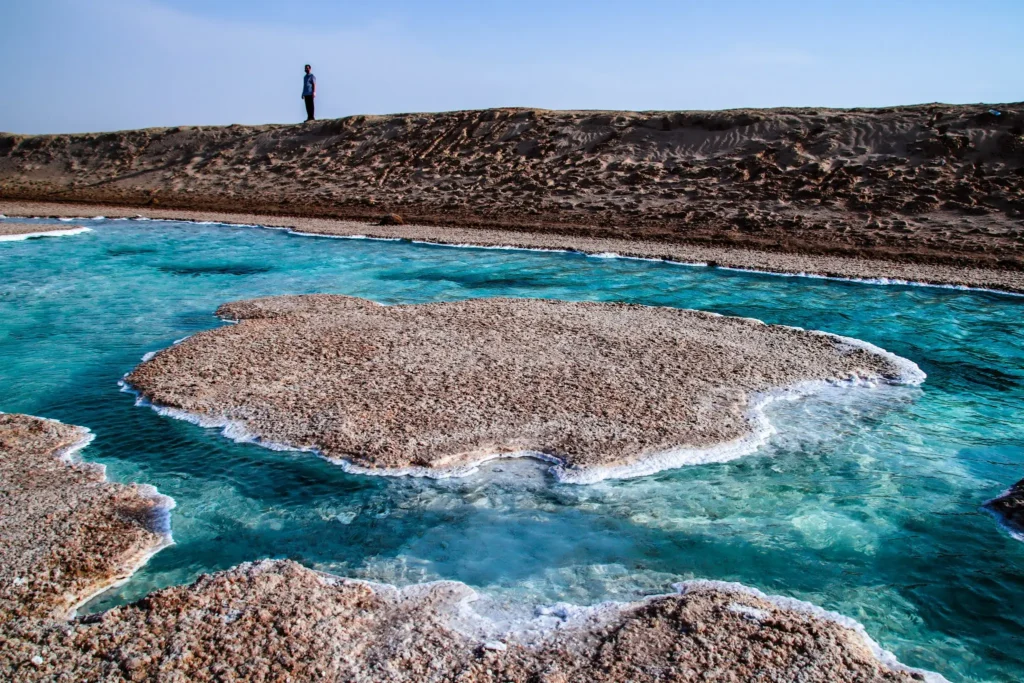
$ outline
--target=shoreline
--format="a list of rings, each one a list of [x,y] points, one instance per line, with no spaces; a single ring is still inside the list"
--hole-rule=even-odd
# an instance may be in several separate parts
[[[35,238],[50,237],[71,236],[91,231],[89,227],[79,226],[67,228],[9,221],[1,221],[0,226],[0,242],[21,241]]]
[[[926,286],[1024,296],[1024,271],[932,264],[719,247],[712,247],[606,237],[579,237],[498,229],[481,229],[414,225],[386,226],[346,220],[203,211],[155,209],[147,207],[120,207],[106,205],[0,201],[0,216],[29,218],[81,219],[84,212],[111,219],[139,218],[285,230],[300,236],[405,241],[454,247],[489,248],[579,253],[589,256],[651,260],[693,267],[713,267],[729,270],[781,276],[820,278],[884,285]]]

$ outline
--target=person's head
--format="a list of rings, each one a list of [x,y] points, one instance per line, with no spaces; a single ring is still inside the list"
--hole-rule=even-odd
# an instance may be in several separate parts
[[[305,73],[309,74],[311,71],[311,66],[308,64],[307,63],[304,67],[304,69]]]

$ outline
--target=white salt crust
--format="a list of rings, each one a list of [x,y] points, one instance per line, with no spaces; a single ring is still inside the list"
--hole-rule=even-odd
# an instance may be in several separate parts
[[[0,242],[5,242],[22,241],[30,239],[48,237],[59,237],[76,235],[92,231],[91,228],[83,227],[77,227],[64,230],[41,231],[39,232],[25,233],[10,235],[0,235]]]
[[[139,557],[135,563],[125,568],[114,581],[105,584],[81,599],[70,609],[67,618],[74,618],[80,608],[98,596],[124,584],[158,552],[174,543],[171,531],[171,512],[177,504],[172,497],[159,493],[154,486],[146,484],[134,484],[141,498],[154,500],[155,504],[147,524],[147,529],[161,536],[161,542]],[[74,443],[57,452],[56,456],[67,465],[97,472],[103,481],[107,481],[105,466],[99,463],[83,462],[78,454],[93,441],[95,436],[88,428],[75,425],[81,437]],[[38,418],[61,424],[60,421],[50,418]]]
[[[677,583],[672,586],[677,592],[650,596],[634,602],[609,601],[590,606],[579,606],[566,603],[535,607],[527,613],[512,613],[506,604],[497,607],[487,596],[460,582],[454,581],[438,581],[399,587],[392,584],[340,577],[318,571],[321,578],[329,585],[341,583],[365,585],[378,594],[395,601],[416,600],[434,592],[442,598],[438,611],[447,618],[447,627],[486,646],[515,642],[528,647],[540,646],[555,633],[598,627],[656,600],[674,595],[712,591],[731,594],[735,599],[728,607],[729,611],[741,614],[746,618],[760,621],[770,617],[770,611],[745,604],[744,598],[750,596],[766,601],[784,611],[836,624],[853,632],[880,663],[893,670],[919,674],[928,683],[950,683],[941,674],[907,666],[898,661],[893,653],[883,648],[869,636],[861,623],[849,617],[791,597],[768,595],[758,589],[740,583],[698,579]]]

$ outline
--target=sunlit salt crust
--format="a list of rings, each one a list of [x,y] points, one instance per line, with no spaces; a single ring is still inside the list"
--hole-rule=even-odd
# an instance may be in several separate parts
[[[68,619],[74,618],[82,607],[97,597],[124,584],[158,552],[174,544],[171,528],[171,512],[176,506],[176,502],[172,497],[159,493],[154,486],[146,484],[134,484],[141,498],[153,500],[155,504],[151,515],[147,521],[147,528],[161,537],[161,542],[140,555],[135,562],[124,567],[116,580],[99,587],[94,591],[84,596],[69,609]],[[86,427],[75,426],[81,437],[77,441],[56,452],[56,457],[69,466],[73,466],[95,472],[99,475],[102,481],[108,481],[105,465],[81,460],[80,452],[95,439],[95,434]],[[37,418],[60,424],[64,424],[57,420],[50,418]]]
[[[703,589],[734,593],[738,595],[749,595],[769,602],[782,609],[807,615],[825,621],[832,622],[854,631],[864,642],[878,660],[891,669],[921,675],[927,683],[950,683],[942,674],[903,665],[891,651],[886,650],[870,637],[861,623],[854,619],[841,614],[792,597],[769,595],[755,588],[736,582],[728,582],[713,580],[697,579],[678,583],[672,586],[682,594]]]
[[[768,602],[782,610],[826,622],[834,623],[852,631],[879,662],[891,669],[919,675],[928,683],[950,683],[942,674],[903,665],[891,651],[881,647],[868,633],[862,623],[844,615],[792,597],[769,595],[756,588],[739,583],[700,579],[686,581],[673,584],[674,593],[652,595],[633,602],[608,601],[589,606],[580,606],[562,602],[551,605],[539,605],[516,612],[505,603],[496,606],[489,597],[463,583],[455,581],[434,581],[401,587],[391,584],[337,576],[327,573],[317,572],[327,584],[347,583],[365,585],[375,592],[396,599],[416,599],[439,588],[446,589],[454,598],[442,609],[448,627],[461,634],[482,643],[489,649],[504,649],[504,641],[515,642],[528,646],[539,646],[554,633],[598,627],[654,601],[675,595],[710,591],[732,594],[736,599],[728,608],[748,618],[758,620],[770,617],[770,612],[744,604],[744,597],[749,596]]]
[[[0,235],[0,242],[5,242],[20,241],[37,238],[71,236],[93,231],[87,227],[77,227],[64,230],[56,230],[25,233],[10,235]]]
[[[554,634],[594,629],[656,600],[674,595],[710,591],[734,595],[728,610],[754,620],[770,618],[770,611],[744,604],[744,596],[750,596],[769,602],[785,612],[805,615],[809,618],[834,623],[853,632],[880,663],[893,670],[917,674],[928,683],[949,683],[941,674],[902,665],[892,652],[884,649],[868,635],[863,625],[849,617],[791,597],[768,595],[757,589],[738,583],[709,580],[693,580],[672,584],[676,592],[649,596],[634,602],[607,601],[590,606],[580,606],[562,602],[549,605],[524,606],[520,609],[511,608],[504,601],[500,604],[463,583],[452,581],[436,581],[400,587],[392,584],[343,577],[323,572],[315,572],[326,585],[355,584],[363,585],[378,594],[396,600],[414,600],[428,596],[439,588],[445,597],[438,606],[448,628],[482,644],[485,649],[506,650],[505,641],[538,647]],[[164,535],[165,542],[141,556],[137,562],[126,568],[118,580],[99,589],[80,600],[71,611],[72,618],[78,608],[110,589],[123,584],[157,552],[172,543],[168,527]],[[75,455],[92,441],[93,435],[87,428],[79,428],[80,439],[57,454],[64,462],[75,463]],[[143,493],[159,499],[161,516],[169,522],[169,510],[175,506],[172,498],[158,494],[152,487],[140,486]]]
[[[812,330],[811,333],[829,337],[844,346],[858,348],[886,358],[899,369],[899,375],[891,380],[880,377],[809,381],[752,395],[746,417],[749,431],[742,437],[705,448],[681,447],[654,453],[627,465],[572,467],[556,456],[536,451],[499,452],[487,455],[464,465],[442,468],[411,466],[396,468],[369,468],[357,465],[346,459],[327,456],[315,448],[294,446],[264,439],[240,422],[217,416],[202,415],[179,409],[152,403],[127,383],[128,372],[119,382],[120,390],[134,395],[136,405],[149,407],[162,415],[189,422],[204,428],[220,429],[223,436],[240,443],[253,443],[272,450],[313,453],[353,474],[376,476],[407,476],[438,479],[472,476],[486,463],[496,460],[514,458],[531,458],[550,465],[549,472],[561,483],[592,484],[608,479],[628,479],[647,476],[666,470],[690,466],[728,462],[754,453],[767,443],[776,430],[766,414],[767,407],[774,401],[802,399],[832,388],[876,388],[887,385],[920,385],[927,377],[916,363],[863,340]],[[143,362],[152,359],[158,351],[150,351],[142,357]],[[173,342],[177,345],[190,338],[186,337]],[[804,328],[782,326],[797,330]],[[760,324],[764,321],[749,319]]]
[[[159,493],[154,486],[146,484],[135,484],[141,498],[153,500],[155,504],[151,515],[147,521],[147,528],[161,537],[161,542],[140,555],[133,563],[124,567],[114,581],[101,586],[92,592],[83,596],[69,610],[68,619],[74,618],[81,608],[96,598],[128,582],[136,572],[143,568],[158,552],[174,544],[171,528],[171,512],[176,506],[176,502],[172,497]],[[58,457],[67,464],[94,470],[107,482],[106,467],[99,463],[83,462],[78,454],[93,441],[95,436],[88,428],[80,427],[83,437],[77,442],[59,452]]]

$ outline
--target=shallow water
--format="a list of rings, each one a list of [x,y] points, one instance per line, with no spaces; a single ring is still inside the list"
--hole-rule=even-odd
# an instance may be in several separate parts
[[[158,554],[128,584],[93,601],[99,610],[246,560],[285,556],[326,571],[400,584],[440,578],[461,580],[510,605],[564,601],[582,604],[668,592],[673,582],[694,577],[738,581],[768,592],[801,598],[855,618],[905,663],[941,672],[953,680],[1024,680],[1024,544],[1011,538],[979,505],[1024,476],[1024,325],[1024,298],[926,287],[886,286],[744,273],[636,260],[596,258],[574,254],[443,247],[402,242],[315,238],[252,228],[149,221],[88,220],[89,234],[0,243],[0,410],[40,415],[91,428],[97,436],[82,457],[105,464],[112,479],[148,483],[178,501],[171,520],[176,544]],[[146,353],[219,323],[212,311],[225,300],[309,291],[351,294],[390,305],[497,295],[621,301],[702,309],[838,333],[869,341],[918,363],[930,377],[920,388],[834,390],[810,400],[774,403],[768,413],[779,431],[760,452],[737,460],[586,486],[558,484],[534,461],[495,461],[467,479],[435,480],[354,476],[310,454],[270,451],[139,407],[116,384]]]

